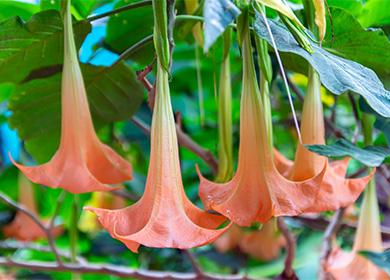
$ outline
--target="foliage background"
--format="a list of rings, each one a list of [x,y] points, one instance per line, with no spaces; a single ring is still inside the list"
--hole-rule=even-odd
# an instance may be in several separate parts
[[[0,0],[0,103],[1,117],[0,138],[2,161],[0,180],[0,190],[17,200],[17,170],[9,164],[7,152],[26,161],[45,162],[52,156],[58,144],[60,124],[60,87],[62,52],[62,25],[59,12],[60,0],[42,0],[38,3],[28,3],[12,0]],[[134,167],[134,180],[125,184],[128,191],[141,196],[146,177],[149,154],[149,138],[130,119],[135,116],[150,125],[151,115],[146,102],[146,92],[136,78],[135,72],[152,62],[154,56],[152,42],[146,44],[119,62],[119,55],[139,41],[152,33],[153,21],[151,5],[118,14],[90,23],[84,20],[91,14],[99,14],[129,4],[133,0],[73,0],[72,13],[79,22],[75,28],[81,63],[95,124],[100,137],[128,159]],[[222,43],[219,39],[207,55],[197,46],[190,31],[192,26],[188,21],[177,21],[175,29],[175,46],[170,84],[174,111],[181,113],[183,128],[194,140],[216,155],[218,142],[217,127],[217,92]],[[323,46],[332,52],[360,63],[374,70],[386,87],[390,90],[390,9],[384,8],[390,4],[389,0],[327,0],[332,16]],[[139,254],[132,253],[102,230],[92,234],[80,233],[79,248],[81,255],[92,261],[124,265],[130,267],[160,270],[191,271],[191,262],[181,250],[141,248]],[[274,276],[282,271],[284,256],[272,262],[261,262],[236,252],[219,254],[212,245],[192,250],[205,271],[230,274],[240,271],[257,278]],[[314,279],[318,268],[318,262],[324,229],[318,219],[308,224],[298,219],[287,219],[288,224],[297,237],[298,249],[294,265],[300,279]],[[296,136],[286,92],[279,75],[275,57],[271,51],[275,79],[272,84],[272,98],[275,146],[291,159],[294,155]],[[335,125],[348,139],[352,138],[356,123],[347,93],[335,97],[324,89],[322,97],[327,118],[335,115]],[[197,195],[198,181],[194,166],[198,164],[205,175],[212,179],[211,170],[195,155],[182,147],[180,153],[183,178],[186,192],[190,199],[201,206]],[[231,50],[234,138],[234,154],[237,159],[239,121],[239,103],[241,83],[241,59],[237,44],[234,39]],[[304,94],[306,86],[307,63],[296,55],[284,53],[282,58],[292,80]],[[36,185],[35,190],[41,216],[48,217],[52,214],[60,191]],[[389,184],[382,173],[378,172],[377,182],[384,227],[389,227]],[[375,145],[390,146],[390,120],[378,116],[376,124]],[[51,255],[28,250],[4,251],[0,255],[14,255],[27,260],[53,260]],[[22,278],[35,279],[70,279],[67,273],[42,273],[18,270],[17,275]],[[71,198],[68,194],[60,212],[60,221],[69,226]],[[199,111],[198,93],[200,82],[196,72],[200,69],[201,85],[204,96],[205,120],[202,126]],[[354,230],[345,226],[339,235],[342,246],[351,247]],[[0,203],[0,227],[10,221],[15,212],[11,209]],[[68,250],[68,236],[66,231],[56,242],[61,249]],[[298,17],[303,18],[301,0],[290,0]],[[186,14],[183,0],[176,0],[178,15]],[[294,101],[299,116],[303,104],[295,96]],[[354,160],[350,167],[350,174],[359,169],[360,164]],[[91,195],[80,195],[81,204],[87,205]],[[8,43],[4,40],[10,34],[21,41]],[[328,130],[328,144],[336,141],[334,135]],[[82,279],[95,279],[97,275],[83,275]],[[99,276],[100,279],[117,279],[112,276]],[[276,16],[272,10],[267,10],[268,16]],[[331,213],[323,213],[326,219]]]

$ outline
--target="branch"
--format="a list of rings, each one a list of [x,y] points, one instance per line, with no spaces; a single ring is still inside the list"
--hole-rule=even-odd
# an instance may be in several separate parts
[[[33,220],[44,232],[47,238],[50,247],[54,255],[59,266],[63,265],[62,264],[61,258],[56,248],[53,235],[52,236],[50,224],[47,226],[40,221],[40,219],[27,209],[25,206],[18,203],[14,201],[5,194],[4,193],[0,191],[0,199],[12,207],[25,214]]]
[[[320,279],[329,279],[330,277],[326,271],[326,265],[329,257],[332,250],[332,243],[335,236],[341,226],[342,217],[343,217],[345,210],[345,208],[341,208],[336,211],[326,229],[324,235],[323,246],[321,255],[320,260]]]
[[[182,250],[187,256],[189,259],[194,272],[201,278],[204,276],[204,273],[195,257],[189,250],[185,249],[186,250]]]
[[[157,279],[168,279],[177,280],[181,279],[190,280],[200,279],[198,274],[192,273],[186,273],[158,271],[149,271],[141,269],[133,269],[121,266],[86,263],[82,264],[66,263],[60,265],[54,262],[44,262],[42,261],[26,262],[11,260],[0,256],[0,266],[15,267],[38,271],[47,271],[66,272],[81,273],[85,274],[89,273],[98,274],[111,275],[121,277],[131,277],[137,279],[146,279],[150,280]],[[204,274],[201,279],[220,280],[226,279],[227,280],[240,280],[249,279],[241,275],[218,275]]]
[[[5,241],[1,241],[3,242],[0,242],[0,247],[1,249],[10,250],[35,250],[33,251],[52,253],[52,249],[48,246],[46,246],[38,244],[31,242],[6,241]],[[66,251],[58,250],[58,254],[62,257],[67,259],[71,259],[70,253]],[[79,256],[75,259],[80,263],[85,263],[86,261],[85,259]]]
[[[87,21],[91,22],[102,18],[116,14],[129,10],[145,6],[150,5],[152,5],[152,0],[145,0],[138,2],[129,4],[113,10],[100,14],[88,17],[87,20]]]
[[[283,235],[286,240],[287,244],[286,245],[286,255],[284,271],[282,273],[277,279],[289,280],[293,280],[298,279],[295,273],[292,264],[293,266],[293,261],[295,257],[295,253],[296,247],[295,237],[293,235],[289,230],[283,218],[284,217],[278,217],[277,220],[278,226]]]
[[[302,215],[294,217],[291,217],[295,220],[311,228],[311,229],[318,230],[322,231],[326,229],[330,221],[319,215],[313,215],[305,214],[307,215]],[[357,223],[355,222],[342,222],[340,225],[340,229],[348,228],[355,229],[357,228]],[[390,227],[384,226],[382,224],[381,229],[381,233],[383,238],[390,238]]]

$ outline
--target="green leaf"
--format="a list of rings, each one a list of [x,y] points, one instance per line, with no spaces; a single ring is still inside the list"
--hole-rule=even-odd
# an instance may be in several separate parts
[[[153,34],[153,14],[152,5],[141,7],[120,13],[110,17],[107,23],[106,36],[104,40],[104,47],[114,52],[119,54],[123,52],[127,49],[147,36]],[[153,60],[154,54],[154,47],[152,41],[140,49],[134,54],[129,57],[128,58],[141,63],[149,63]],[[136,1],[120,0],[114,7],[118,8]]]
[[[11,17],[18,16],[24,20],[28,20],[33,14],[39,11],[39,6],[35,4],[20,2],[13,0],[3,0],[1,1],[0,2],[0,21]]]
[[[390,10],[388,6],[386,5],[390,4],[385,0],[368,0],[363,7],[363,8],[358,18],[361,24],[366,27],[375,26],[382,26],[390,24]]]
[[[79,20],[87,18],[93,10],[95,8],[109,1],[110,0],[72,0],[71,3],[71,13]],[[46,10],[53,9],[59,11],[60,11],[61,7],[61,1],[63,0],[40,0],[41,11],[42,10]]]
[[[22,84],[18,86],[10,100],[9,107],[12,112],[12,115],[9,120],[12,127],[16,128],[21,139],[25,140],[25,145],[30,154],[39,162],[45,162],[53,155],[59,143],[61,118],[60,92],[61,88],[61,72],[44,79],[35,79]],[[96,125],[100,125],[114,121],[125,120],[131,117],[136,111],[140,105],[143,99],[143,92],[142,88],[136,79],[135,74],[132,70],[123,63],[119,63],[111,67],[98,67],[87,65],[82,65],[82,69],[86,87],[92,116]]]
[[[370,69],[365,67],[358,63],[340,57],[330,53],[313,43],[310,43],[314,52],[310,54],[302,48],[299,45],[291,34],[284,26],[272,20],[268,19],[269,24],[277,46],[279,51],[293,53],[302,57],[310,63],[316,70],[319,73],[322,84],[329,90],[335,94],[340,94],[349,90],[359,94],[365,98],[365,99],[374,110],[385,117],[390,117],[390,92],[385,89],[375,73]],[[268,32],[263,18],[257,13],[255,25],[255,30],[258,35],[271,43],[271,39]]]
[[[16,17],[0,22],[0,82],[10,82],[19,83],[35,69],[63,63],[63,25],[59,12],[52,10],[36,13],[28,22],[24,23],[20,18]],[[90,31],[91,26],[87,21],[82,21],[75,24],[74,28],[75,32],[76,44],[80,46],[85,37]]]
[[[370,260],[372,262],[379,267],[383,269],[386,273],[390,275],[390,251],[387,251],[380,253],[368,251],[360,251],[359,253],[363,256]]]
[[[233,22],[236,17],[241,13],[239,9],[229,0],[206,0],[204,6],[204,10],[203,12],[205,20],[204,25],[204,31],[205,41],[204,48],[207,53],[210,47],[214,44],[217,39],[225,30],[228,25]]]
[[[348,59],[353,60],[375,71],[379,76],[383,78],[390,75],[390,43],[387,37],[381,29],[371,30],[365,30],[353,16],[343,10],[335,8],[331,8],[332,19],[334,34],[334,38],[332,38],[332,34],[331,25],[328,17],[328,28],[325,39],[323,43],[324,48],[338,55]]]
[[[390,149],[382,147],[376,146],[369,146],[362,148],[356,146],[350,142],[344,139],[340,139],[331,145],[305,145],[309,150],[318,154],[328,157],[345,157],[349,156],[362,163],[368,166],[373,167],[379,166],[383,162],[386,157],[390,156]]]

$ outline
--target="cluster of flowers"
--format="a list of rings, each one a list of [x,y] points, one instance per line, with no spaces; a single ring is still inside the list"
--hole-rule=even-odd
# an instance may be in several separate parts
[[[346,179],[348,159],[329,163],[326,158],[308,151],[303,144],[325,144],[323,112],[320,94],[320,81],[317,73],[312,68],[309,72],[309,82],[302,113],[301,130],[302,142],[298,144],[294,162],[289,161],[273,147],[271,113],[267,80],[260,78],[260,86],[257,82],[248,21],[244,21],[240,33],[243,64],[240,122],[240,145],[237,171],[230,181],[223,183],[214,183],[204,178],[198,169],[200,180],[199,194],[207,210],[214,210],[217,214],[199,209],[187,198],[182,184],[177,139],[169,90],[168,73],[159,56],[157,62],[156,93],[151,130],[151,146],[150,161],[144,194],[138,202],[122,209],[113,210],[89,207],[84,208],[96,214],[102,226],[115,238],[121,241],[135,253],[141,244],[148,247],[190,248],[211,243],[228,230],[233,239],[219,240],[216,244],[223,250],[239,245],[244,250],[252,250],[254,245],[248,245],[252,237],[246,237],[242,240],[237,226],[249,226],[256,221],[266,225],[262,233],[266,238],[262,241],[277,244],[277,252],[285,241],[275,235],[274,217],[333,210],[353,204],[372,177],[375,171],[363,178]],[[109,184],[118,184],[131,179],[131,165],[108,146],[100,142],[94,130],[73,36],[71,15],[68,7],[64,20],[64,58],[62,82],[62,125],[60,146],[53,158],[46,164],[28,167],[13,162],[32,182],[55,188],[62,188],[72,193],[110,191],[116,188]],[[346,274],[354,273],[358,279],[385,279],[384,273],[355,253],[362,249],[381,251],[382,247],[378,229],[379,221],[375,218],[369,233],[359,228],[353,252],[347,255],[337,248],[332,254],[328,266],[329,271],[342,280]],[[21,220],[16,218],[6,231],[9,236],[16,236]],[[370,202],[366,200],[362,211],[368,211],[365,206],[376,203],[374,193]],[[360,223],[364,224],[368,215],[363,213]],[[23,188],[21,195],[32,198]],[[29,238],[35,239],[39,233]],[[35,208],[32,202],[28,206]],[[371,187],[371,193],[376,191]]]

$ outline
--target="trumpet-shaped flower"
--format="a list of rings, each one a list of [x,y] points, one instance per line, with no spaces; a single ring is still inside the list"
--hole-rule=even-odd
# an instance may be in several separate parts
[[[257,259],[268,261],[276,259],[280,254],[282,248],[286,246],[286,241],[284,237],[280,233],[277,227],[275,218],[264,224],[260,230],[254,231],[249,234],[244,235],[239,245],[242,251],[243,252]]]
[[[380,279],[383,280],[390,279],[387,273],[362,256],[358,254],[359,251],[364,250],[379,252],[383,251],[381,239],[380,220],[380,214],[378,206],[374,181],[371,181],[365,192],[362,207],[362,211],[359,218],[358,226],[353,248],[352,252],[343,252],[340,248],[336,248],[332,251],[325,268],[336,280],[348,279],[355,280]]]
[[[272,145],[272,124],[270,118],[270,114],[267,83],[264,77],[261,78],[262,94],[261,96],[256,78],[249,32],[247,23],[246,31],[242,31],[243,78],[240,118],[240,140],[238,166],[236,173],[231,181],[223,184],[214,183],[206,179],[198,172],[201,180],[199,194],[206,208],[212,209],[226,216],[237,224],[243,226],[247,226],[256,221],[263,223],[268,221],[272,216],[289,216],[301,214],[313,205],[314,201],[318,194],[319,190],[317,186],[321,183],[326,167],[326,161],[322,167],[322,171],[307,180],[293,181],[286,178],[277,170],[274,160]]]
[[[319,77],[315,70],[311,68],[309,72],[308,87],[304,102],[301,125],[302,144],[298,144],[294,162],[289,161],[280,154],[276,157],[278,169],[286,176],[290,176],[291,180],[305,180],[320,173],[325,163],[328,162],[327,158],[314,153],[306,149],[303,144],[311,145],[316,144],[322,145],[325,144],[325,132],[323,116],[323,109],[320,90],[321,85]],[[316,212],[330,210],[335,210],[341,207],[346,207],[352,204],[359,196],[375,172],[375,169],[367,176],[362,178],[350,179],[346,179],[346,173],[349,161],[348,158],[330,163],[327,168],[313,206],[308,208],[307,211]]]
[[[217,250],[223,253],[233,249],[238,248],[244,253],[261,260],[269,261],[277,258],[280,254],[281,249],[286,245],[286,239],[279,233],[276,223],[276,219],[273,219],[263,225],[261,229],[253,231],[246,231],[236,225],[234,225],[224,234],[215,241],[214,244]]]
[[[84,83],[77,56],[77,52],[74,40],[71,15],[68,0],[68,6],[64,18],[64,59],[62,79],[62,115],[61,136],[59,148],[50,161],[42,165],[29,167],[14,163],[31,181],[54,188],[60,187],[72,193],[79,193],[95,191],[105,191],[114,189],[106,184],[115,184],[131,179],[131,165],[122,158],[108,146],[100,142],[94,130],[93,124],[90,112]]]
[[[7,225],[3,228],[4,235],[7,237],[14,238],[21,241],[34,241],[46,237],[45,233],[29,216],[22,212],[18,211],[15,217],[11,223]],[[38,215],[34,193],[33,187],[31,183],[20,173],[18,181],[19,187],[19,203],[23,205],[29,211],[36,216]],[[61,234],[63,229],[62,226],[56,226],[52,228],[52,234],[55,236]]]
[[[103,226],[109,231],[113,238],[120,240],[131,250],[136,253],[140,244],[150,247],[187,248],[199,246],[212,242],[228,228],[215,230],[220,225],[225,221],[223,217],[205,212],[194,205],[186,197],[182,183],[178,150],[178,145],[169,92],[168,73],[162,66],[159,59],[157,70],[156,93],[151,130],[151,150],[149,168],[144,195],[137,203],[126,208],[118,210],[109,210],[87,207],[86,209],[95,212]]]

